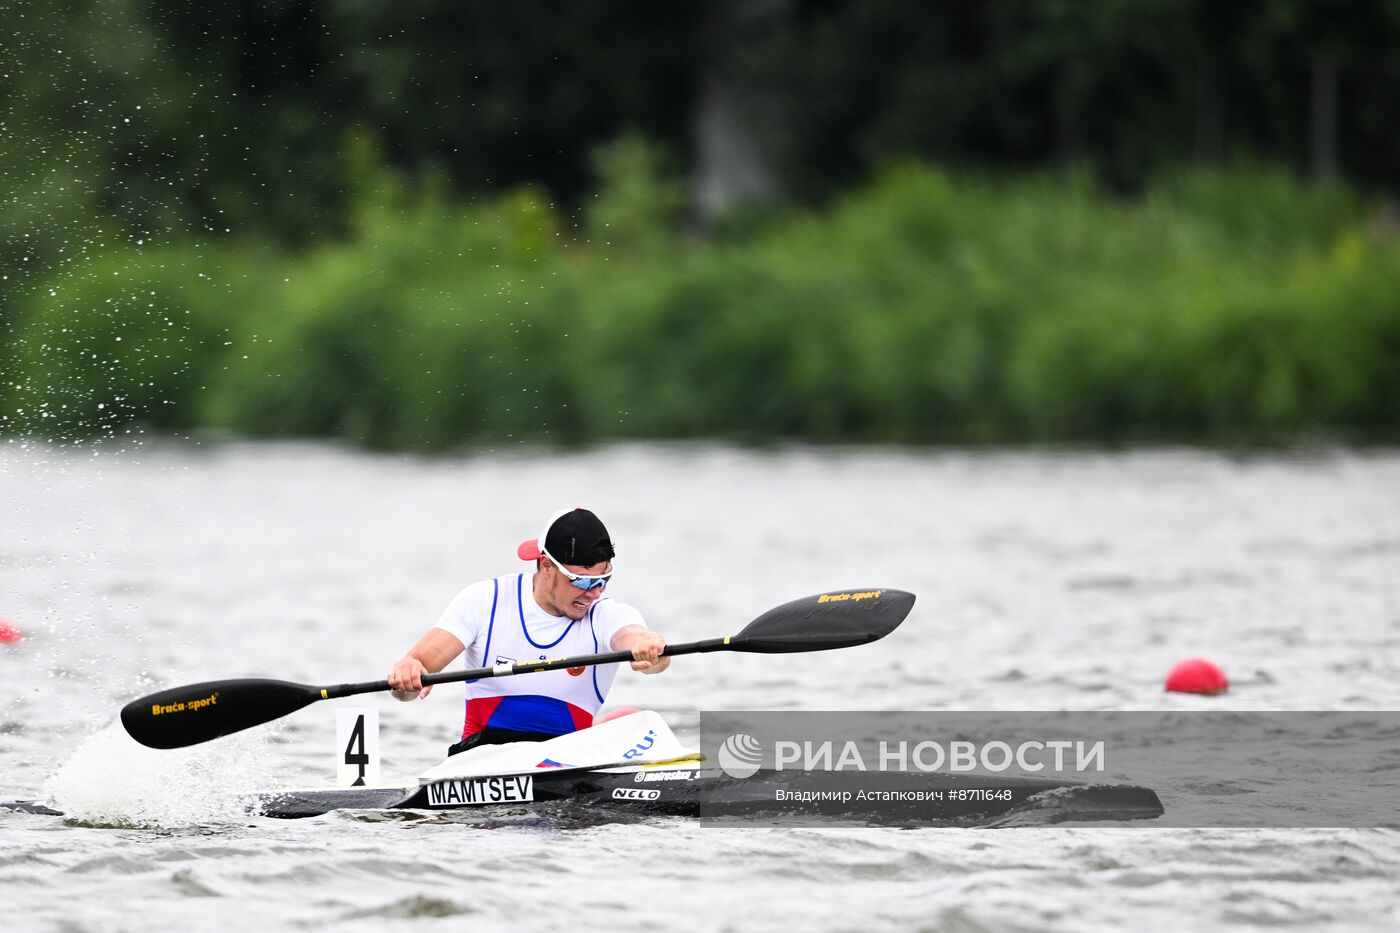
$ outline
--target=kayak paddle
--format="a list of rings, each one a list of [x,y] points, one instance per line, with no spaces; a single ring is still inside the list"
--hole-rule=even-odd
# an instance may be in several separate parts
[[[121,712],[122,723],[133,739],[148,747],[167,749],[191,746],[286,716],[316,701],[393,689],[386,680],[321,687],[271,679],[234,679],[199,683],[165,690],[130,702]],[[666,646],[664,657],[720,651],[759,653],[797,653],[842,648],[876,641],[896,629],[910,612],[916,598],[910,593],[894,589],[844,590],[795,600],[764,612],[734,636]],[[618,651],[567,658],[505,663],[489,667],[425,675],[421,681],[427,685],[631,661],[631,651]]]

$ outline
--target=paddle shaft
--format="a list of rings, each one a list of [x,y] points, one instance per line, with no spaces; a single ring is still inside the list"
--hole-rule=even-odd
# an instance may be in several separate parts
[[[120,713],[126,731],[141,744],[154,748],[186,747],[281,718],[317,701],[392,690],[387,680],[322,687],[269,679],[239,679],[202,682],[161,691],[129,702]],[[892,632],[910,612],[915,596],[893,588],[829,592],[792,601],[760,615],[736,635],[668,646],[660,653],[665,657],[708,652],[786,653],[831,650],[872,642]],[[617,651],[590,655],[520,662],[506,662],[488,667],[425,675],[421,682],[426,685],[465,681],[632,661],[631,651]]]
[[[632,651],[615,651],[596,654],[528,662],[512,662],[488,667],[423,675],[422,682],[425,686],[571,668],[577,668],[633,661]],[[394,689],[386,680],[351,684],[342,684],[322,689],[320,699],[332,699]],[[663,657],[720,651],[728,649],[730,638],[726,637],[665,646],[661,653]]]

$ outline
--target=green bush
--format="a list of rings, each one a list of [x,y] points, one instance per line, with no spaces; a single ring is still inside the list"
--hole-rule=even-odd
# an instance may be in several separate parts
[[[0,427],[14,433],[36,433],[62,440],[116,432],[131,421],[168,431],[199,425],[204,390],[220,378],[234,342],[241,337],[247,310],[263,290],[260,257],[231,248],[174,247],[125,248],[82,264],[81,273],[56,276],[48,287],[29,292],[19,305],[5,359]]]
[[[914,164],[898,167],[825,209],[773,215],[709,242],[686,239],[678,225],[674,187],[642,144],[632,141],[604,154],[605,189],[581,229],[531,189],[462,205],[429,186],[416,197],[388,184],[366,200],[348,236],[304,253],[275,255],[232,244],[112,253],[18,302],[5,407],[10,429],[76,435],[143,419],[165,429],[216,426],[248,434],[334,436],[376,446],[435,448],[518,439],[581,443],[613,438],[709,436],[903,442],[1178,439],[1223,440],[1284,439],[1321,428],[1393,432],[1400,416],[1400,246],[1348,188],[1310,186],[1266,167],[1173,174],[1133,201],[1106,194],[1081,174],[1002,178],[957,175]]]
[[[377,446],[438,446],[480,436],[543,433],[551,424],[540,408],[557,400],[556,337],[549,324],[567,297],[567,276],[562,275],[556,218],[539,197],[525,190],[480,208],[446,209],[432,197],[400,209],[387,204],[363,216],[352,239],[298,257],[286,267],[276,300],[246,321],[264,343],[228,372],[211,391],[205,409],[209,422],[250,434],[338,436]]]

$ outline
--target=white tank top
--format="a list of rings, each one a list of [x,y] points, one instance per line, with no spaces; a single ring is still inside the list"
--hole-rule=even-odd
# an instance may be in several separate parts
[[[519,662],[577,656],[610,651],[613,636],[624,626],[645,624],[639,611],[605,596],[596,601],[581,621],[547,614],[533,599],[532,574],[522,572],[475,583],[463,590],[444,611],[435,625],[457,637],[464,645],[463,661],[466,668],[488,667],[500,662]],[[560,735],[590,726],[609,691],[620,665],[608,665],[564,669],[466,682],[467,699],[463,738],[488,727]]]

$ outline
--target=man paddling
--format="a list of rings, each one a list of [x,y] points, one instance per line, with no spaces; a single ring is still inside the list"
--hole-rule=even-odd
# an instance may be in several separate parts
[[[632,652],[632,669],[653,675],[666,669],[670,659],[660,655],[667,641],[646,627],[640,612],[605,595],[613,570],[614,548],[604,524],[590,511],[578,507],[553,514],[538,538],[521,543],[517,556],[536,565],[533,573],[510,574],[471,584],[454,598],[435,624],[391,670],[387,678],[396,698],[406,701],[427,696],[432,688],[421,683],[424,673],[436,673],[465,651],[467,668],[597,653],[606,650]],[[467,681],[466,717],[461,741],[448,748],[451,755],[481,744],[542,740],[588,727],[607,696],[617,669],[609,665],[541,672],[523,676]]]

